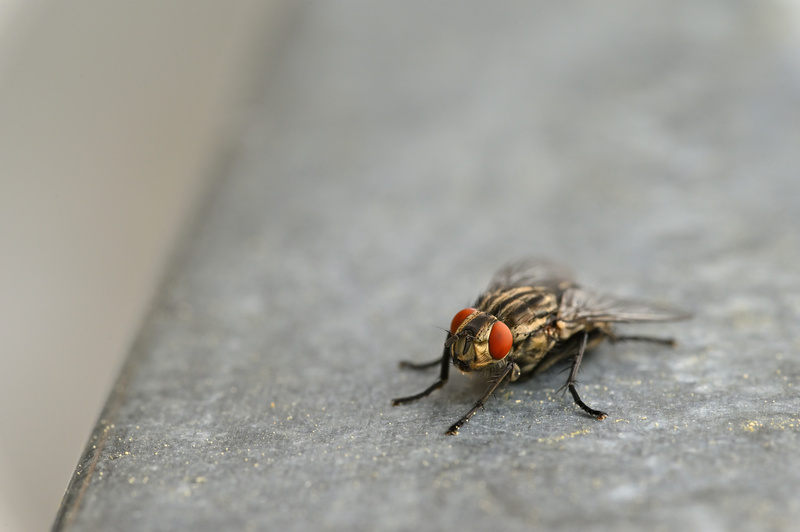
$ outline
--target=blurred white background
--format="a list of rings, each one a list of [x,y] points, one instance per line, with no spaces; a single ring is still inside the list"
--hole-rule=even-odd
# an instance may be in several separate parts
[[[280,29],[286,9],[283,2],[190,0],[119,2],[91,0],[64,3],[51,0],[0,0],[0,406],[0,531],[49,529],[68,481],[177,242],[239,126],[247,121],[243,103],[263,72],[263,49]]]

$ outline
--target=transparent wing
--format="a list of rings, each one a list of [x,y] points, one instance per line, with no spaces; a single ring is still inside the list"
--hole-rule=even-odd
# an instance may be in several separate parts
[[[540,286],[555,289],[563,289],[573,284],[573,276],[570,270],[565,267],[545,259],[537,258],[528,258],[509,263],[498,271],[492,278],[487,290],[491,291],[500,290],[523,286]]]
[[[679,310],[635,301],[620,299],[595,293],[579,288],[570,288],[564,291],[559,310],[559,318],[568,322],[579,322],[583,321],[598,322],[628,322],[671,321],[690,318],[690,314]]]

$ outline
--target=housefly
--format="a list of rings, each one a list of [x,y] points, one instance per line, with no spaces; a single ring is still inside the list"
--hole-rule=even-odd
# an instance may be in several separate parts
[[[559,361],[572,358],[570,372],[562,390],[568,390],[577,406],[598,420],[607,418],[606,412],[590,408],[580,397],[576,388],[576,376],[585,352],[607,339],[612,342],[634,340],[674,346],[674,340],[669,338],[617,335],[612,324],[624,322],[655,322],[685,319],[690,315],[679,311],[603,295],[581,288],[565,268],[543,260],[527,259],[507,265],[495,274],[486,290],[472,306],[456,313],[447,332],[442,356],[428,363],[400,362],[401,368],[424,369],[440,365],[440,376],[431,386],[417,394],[392,400],[393,406],[415,401],[442,387],[447,382],[450,362],[463,372],[485,371],[490,375],[488,387],[469,411],[449,428],[446,434],[455,435],[502,383],[527,379],[549,368]]]

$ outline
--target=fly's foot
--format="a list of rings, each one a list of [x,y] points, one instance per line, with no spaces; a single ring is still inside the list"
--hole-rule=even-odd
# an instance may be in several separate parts
[[[598,420],[603,420],[607,418],[607,413],[602,411],[593,409],[584,403],[581,399],[573,383],[569,383],[567,386],[575,402],[579,407],[590,415],[594,417]]]

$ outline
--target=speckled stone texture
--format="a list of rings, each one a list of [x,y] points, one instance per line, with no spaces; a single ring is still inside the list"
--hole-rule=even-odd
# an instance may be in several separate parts
[[[315,2],[297,7],[253,120],[143,328],[67,492],[55,530],[224,530],[614,530],[797,530],[800,522],[800,102],[800,15],[787,3],[680,0],[667,2]],[[447,386],[418,403],[392,408],[389,399],[423,390],[437,375],[398,370],[398,359],[425,361],[438,357],[451,316],[481,293],[493,271],[511,258],[544,255],[569,265],[585,284],[614,294],[678,306],[695,313],[689,322],[624,328],[625,332],[675,336],[678,348],[632,343],[602,346],[585,358],[579,378],[584,400],[610,414],[600,423],[556,392],[567,376],[555,369],[523,384],[505,386],[454,438],[442,434],[484,390],[484,379],[455,372]]]

